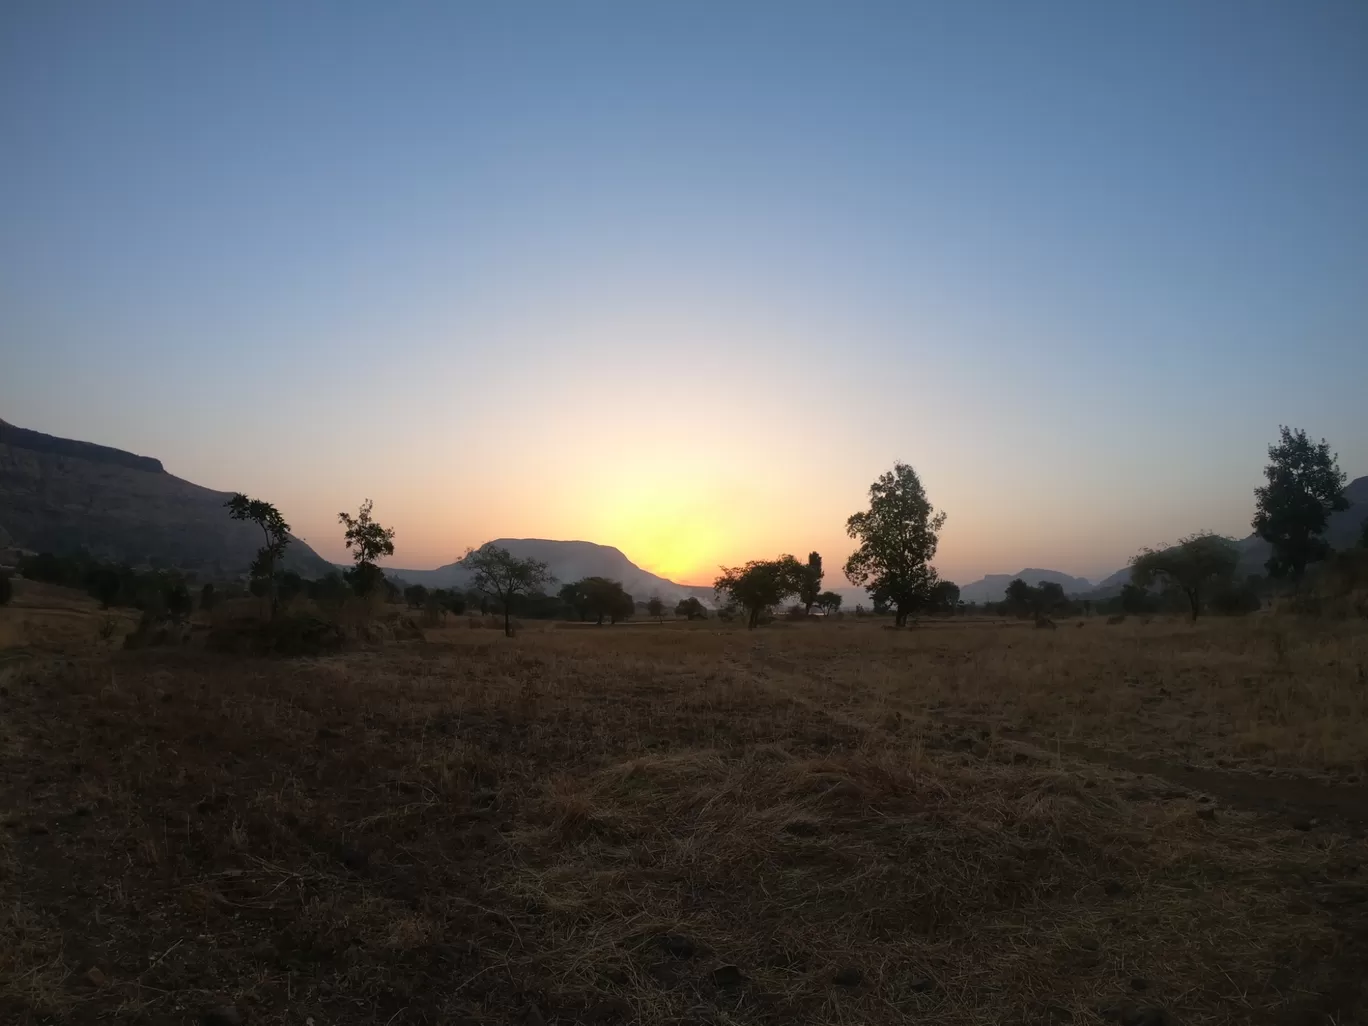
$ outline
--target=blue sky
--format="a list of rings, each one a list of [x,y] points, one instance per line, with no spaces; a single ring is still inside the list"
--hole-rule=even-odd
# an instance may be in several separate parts
[[[0,15],[0,418],[158,456],[180,477],[272,498],[315,548],[340,557],[336,512],[368,497],[399,532],[397,565],[433,566],[494,535],[577,537],[618,545],[643,566],[702,581],[717,563],[819,548],[834,567],[849,549],[842,523],[895,458],[912,462],[949,518],[938,563],[958,580],[1035,565],[1098,577],[1142,547],[1204,528],[1245,534],[1266,446],[1285,422],[1332,440],[1351,478],[1368,470],[1368,8],[1365,3],[1231,3],[149,4],[6,3]]]

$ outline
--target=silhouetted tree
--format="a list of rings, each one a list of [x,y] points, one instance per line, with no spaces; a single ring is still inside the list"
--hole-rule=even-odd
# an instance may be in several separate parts
[[[662,599],[658,595],[653,595],[648,600],[646,604],[648,615],[655,618],[659,621],[663,621],[663,614],[665,610],[665,605]]]
[[[581,621],[586,620],[588,615],[588,598],[581,586],[581,580],[563,585],[559,591],[558,595],[562,602],[573,611]]]
[[[1198,618],[1203,596],[1223,587],[1228,587],[1239,561],[1239,552],[1233,540],[1209,533],[1201,533],[1181,540],[1177,545],[1160,550],[1145,549],[1131,560],[1131,582],[1139,588],[1146,588],[1156,580],[1168,581],[1181,590],[1188,601],[1193,622]]]
[[[675,615],[684,617],[689,620],[702,619],[707,619],[707,610],[697,597],[689,596],[679,601],[675,608]]]
[[[898,461],[892,471],[882,475],[870,488],[870,508],[854,514],[847,520],[847,534],[861,543],[845,564],[845,574],[852,584],[866,587],[872,597],[880,596],[895,609],[897,626],[905,625],[909,614],[926,602],[939,577],[930,562],[938,545],[938,534],[945,520],[945,514],[935,512],[914,469]]]
[[[278,601],[276,585],[277,570],[290,539],[289,532],[290,528],[274,505],[259,499],[252,499],[241,493],[235,493],[225,504],[232,519],[256,523],[263,531],[266,543],[259,551],[249,571],[254,593],[269,597],[272,618],[278,614]]]
[[[810,616],[813,605],[817,603],[824,575],[821,555],[814,550],[809,555],[804,571],[802,586],[799,592],[799,597],[803,604],[805,614]]]
[[[960,588],[951,581],[938,581],[932,588],[929,597],[929,606],[932,611],[948,613],[954,613],[959,602]]]
[[[1062,585],[1057,582],[1041,581],[1036,585],[1037,603],[1035,611],[1037,618],[1044,617],[1062,608],[1067,605],[1068,600]]]
[[[1138,615],[1154,612],[1156,605],[1146,588],[1127,583],[1122,586],[1119,599],[1122,612],[1133,615]]]
[[[1308,564],[1325,557],[1330,550],[1323,537],[1331,513],[1347,509],[1349,504],[1343,493],[1345,478],[1327,441],[1312,442],[1304,430],[1281,426],[1279,443],[1268,447],[1270,462],[1265,469],[1267,484],[1256,489],[1256,512],[1252,522],[1255,532],[1272,546],[1273,551],[1266,565],[1271,578],[1291,577],[1293,581],[1300,581]]]
[[[1005,601],[1009,608],[1018,616],[1025,616],[1033,610],[1034,602],[1033,589],[1021,578],[1016,578],[1011,581],[1005,590]]]
[[[377,559],[394,553],[394,530],[383,527],[372,518],[373,502],[368,497],[361,506],[355,518],[344,512],[338,514],[339,522],[345,526],[344,538],[347,549],[352,552],[356,565],[344,574],[357,595],[366,595],[384,581],[384,576],[377,563]]]
[[[720,595],[725,593],[736,603],[745,609],[748,615],[748,628],[755,629],[765,611],[800,591],[805,580],[806,568],[791,555],[785,554],[774,560],[749,562],[743,566],[731,568],[723,567],[714,584],[715,591]]]
[[[533,559],[519,559],[506,549],[487,543],[479,549],[468,549],[460,565],[472,571],[474,586],[482,593],[503,603],[505,635],[512,638],[511,613],[513,601],[554,581],[546,563]]]
[[[824,591],[818,596],[816,605],[828,616],[833,615],[838,612],[843,602],[843,598],[840,594],[833,591]]]
[[[612,624],[616,624],[621,620],[630,620],[636,612],[636,605],[632,596],[619,586],[618,591],[614,598],[614,602],[610,612],[610,619]]]
[[[419,609],[426,605],[429,595],[428,589],[420,584],[413,584],[404,588],[403,594],[406,602],[410,608]]]

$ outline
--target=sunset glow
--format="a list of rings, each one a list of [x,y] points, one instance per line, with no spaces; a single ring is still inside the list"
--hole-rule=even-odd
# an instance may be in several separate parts
[[[1368,470],[1368,199],[1368,15],[1363,4],[1253,5],[1228,18],[1210,4],[1076,5],[1050,19],[1014,5],[731,6],[545,5],[526,18],[494,5],[140,7],[30,4],[7,17],[0,62],[0,131],[22,151],[0,182],[0,415],[20,425],[153,455],[189,481],[269,497],[320,554],[345,559],[336,513],[373,497],[377,516],[397,529],[395,567],[433,568],[496,536],[580,539],[616,546],[649,571],[707,585],[721,564],[820,550],[833,585],[850,547],[843,524],[895,459],[914,464],[947,522],[936,564],[953,580],[1041,565],[1093,578],[1113,571],[1138,549],[1202,529],[1245,535],[1265,445],[1286,422],[1332,439],[1351,478]]]

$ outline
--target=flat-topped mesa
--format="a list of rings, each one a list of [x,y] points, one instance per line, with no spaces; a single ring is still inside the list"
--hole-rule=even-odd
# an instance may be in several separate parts
[[[28,450],[81,459],[96,463],[116,465],[151,473],[166,473],[159,459],[141,456],[111,447],[70,439],[62,438],[14,426],[0,419],[0,444]]]

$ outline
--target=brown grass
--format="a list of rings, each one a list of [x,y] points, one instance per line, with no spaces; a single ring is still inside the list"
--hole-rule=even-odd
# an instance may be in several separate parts
[[[1316,627],[1268,619],[1239,622],[1126,624],[1042,631],[997,624],[886,631],[868,622],[777,624],[755,633],[703,623],[577,631],[528,628],[515,640],[454,625],[415,642],[296,662],[229,659],[191,649],[28,659],[8,666],[0,713],[0,1022],[184,1021],[208,1007],[232,1002],[249,1023],[657,1022],[694,1023],[1087,1023],[1107,1021],[1188,1023],[1355,1022],[1368,1015],[1359,983],[1368,949],[1368,897],[1359,774],[1368,769],[1363,633],[1351,624]],[[859,970],[854,986],[835,983],[841,969]]]

